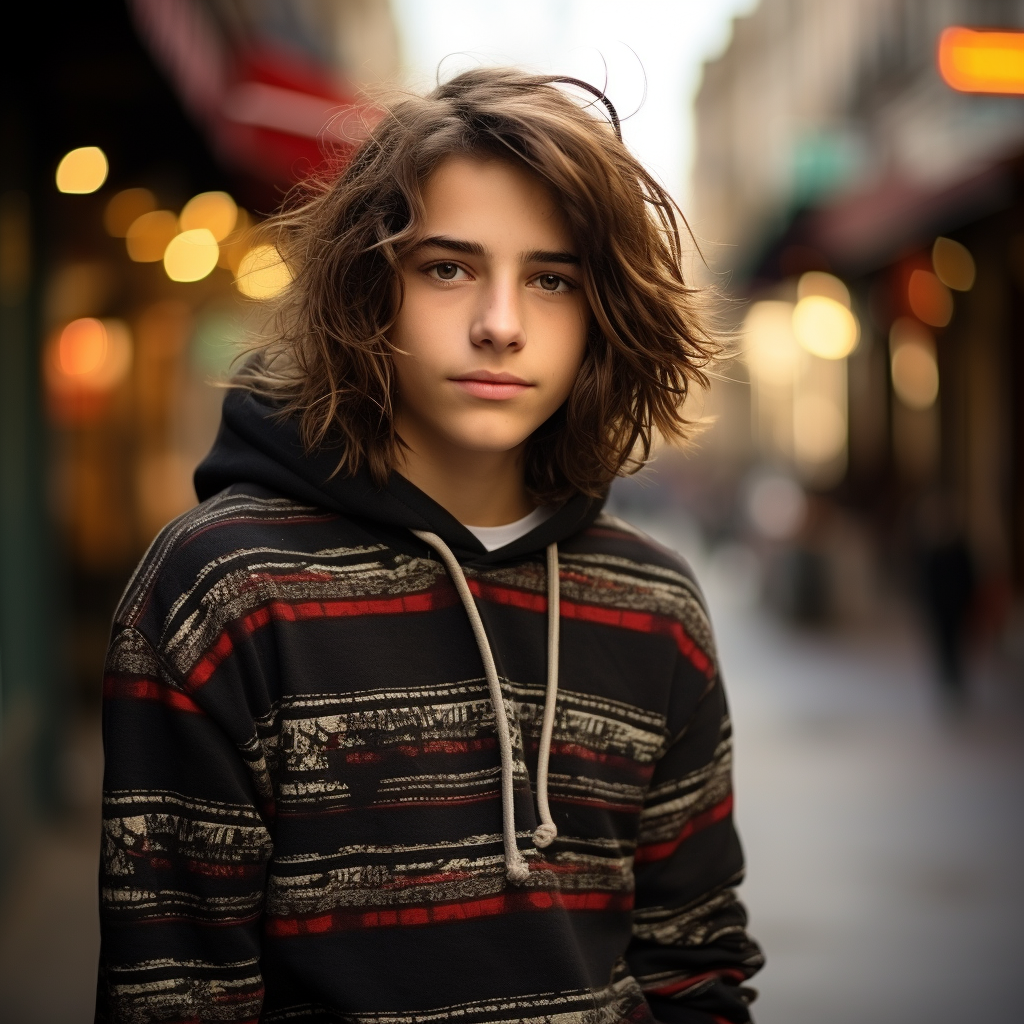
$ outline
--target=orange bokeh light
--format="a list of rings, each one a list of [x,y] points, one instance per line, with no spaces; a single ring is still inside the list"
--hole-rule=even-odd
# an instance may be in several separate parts
[[[944,30],[939,38],[938,63],[941,76],[950,87],[959,91],[970,92],[1011,94],[1024,94],[1024,32],[979,31],[963,27],[951,27]]]
[[[949,323],[953,313],[953,299],[949,290],[934,273],[921,269],[916,269],[911,274],[908,285],[908,299],[911,310],[923,322],[934,327],[944,327]]]
[[[108,341],[106,328],[100,320],[92,318],[81,318],[73,321],[66,326],[60,336],[58,351],[58,360],[61,371],[71,377],[81,377],[93,374],[104,364],[107,355]]]
[[[49,413],[55,421],[71,425],[95,421],[106,413],[119,386],[125,381],[132,365],[132,340],[128,325],[117,319],[100,320],[92,317],[76,319],[51,336],[44,349],[43,367]]]

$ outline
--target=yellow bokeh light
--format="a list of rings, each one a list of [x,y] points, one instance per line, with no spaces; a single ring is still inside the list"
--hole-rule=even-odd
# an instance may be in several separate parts
[[[96,191],[105,183],[108,172],[108,162],[103,150],[95,146],[87,146],[73,149],[64,156],[57,167],[55,178],[58,190],[63,193],[76,194],[88,194]]]
[[[155,210],[157,205],[154,195],[146,188],[128,188],[117,193],[108,201],[104,214],[104,226],[109,235],[122,238],[126,236],[131,225],[141,216]]]
[[[921,411],[930,408],[937,399],[939,388],[939,374],[935,353],[936,349],[933,334],[922,324],[912,317],[901,317],[894,322],[890,330],[889,340],[891,356],[890,365],[894,391],[901,402],[910,409]]]
[[[834,360],[843,359],[855,349],[859,339],[859,323],[851,311],[835,299],[822,295],[809,295],[799,300],[793,310],[791,327],[798,342],[808,352],[823,359]]]
[[[162,259],[167,246],[177,233],[177,217],[168,210],[157,210],[141,215],[129,227],[126,234],[126,244],[129,257],[135,262],[158,262]]]
[[[939,393],[939,372],[934,352],[924,345],[916,342],[910,342],[901,345],[894,350],[891,359],[891,368],[893,388],[900,401],[911,410],[922,411],[934,405]]]
[[[850,294],[848,288],[840,279],[829,273],[818,271],[811,271],[805,273],[800,277],[797,288],[798,301],[811,296],[825,296],[838,302],[847,309],[851,308]]]
[[[261,244],[252,248],[242,257],[237,274],[236,285],[242,294],[253,299],[264,300],[273,298],[285,289],[292,282],[292,274],[275,246],[271,244]]]
[[[223,241],[235,228],[238,212],[237,204],[227,192],[213,191],[196,195],[185,205],[180,216],[180,226],[183,231],[205,228],[211,232],[217,242]]]
[[[935,272],[940,281],[948,287],[960,291],[969,291],[973,286],[976,274],[975,262],[969,250],[959,242],[945,237],[937,237],[933,246],[932,259]]]
[[[165,271],[171,280],[179,282],[192,282],[200,280],[209,275],[218,263],[219,248],[213,233],[207,228],[195,228],[182,232],[174,237],[167,246],[163,259]]]
[[[792,382],[799,353],[792,329],[793,304],[785,301],[767,300],[753,303],[745,319],[743,329],[746,361],[753,377],[764,384],[782,386]]]
[[[226,269],[230,269],[233,275],[237,275],[242,258],[249,251],[252,241],[250,233],[252,226],[252,219],[244,208],[238,207],[234,230],[221,243],[221,253],[218,265]]]

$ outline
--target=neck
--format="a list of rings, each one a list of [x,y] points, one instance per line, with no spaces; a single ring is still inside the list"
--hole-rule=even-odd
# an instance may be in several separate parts
[[[500,526],[517,520],[533,511],[535,506],[527,494],[524,477],[524,444],[510,451],[492,452],[469,451],[442,442],[424,443],[426,439],[410,437],[405,431],[401,433],[408,447],[400,450],[396,469],[412,483],[452,514],[459,522],[474,526]]]

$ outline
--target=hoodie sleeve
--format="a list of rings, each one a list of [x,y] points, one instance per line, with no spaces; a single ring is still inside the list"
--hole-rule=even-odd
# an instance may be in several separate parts
[[[116,626],[105,669],[103,733],[106,758],[100,884],[101,945],[96,1020],[106,1022],[177,1020],[253,1021],[260,1015],[264,995],[260,965],[262,904],[271,840],[249,763],[229,733],[180,681],[137,629]]]
[[[743,856],[732,820],[731,730],[722,684],[715,676],[685,726],[677,733],[657,765],[642,813],[635,865],[636,898],[632,939],[626,956],[632,972],[641,986],[657,1021],[695,1024],[750,1021],[748,1006],[756,994],[741,985],[764,964],[760,949],[746,934],[746,913],[733,892],[743,875]]]

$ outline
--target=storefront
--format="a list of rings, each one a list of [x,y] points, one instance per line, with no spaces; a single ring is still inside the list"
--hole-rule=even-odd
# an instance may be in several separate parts
[[[99,710],[103,657],[111,615],[132,568],[163,524],[195,503],[190,474],[216,434],[224,382],[249,333],[267,317],[265,304],[290,278],[262,223],[296,182],[312,174],[336,174],[369,122],[331,49],[340,40],[338,25],[305,24],[300,10],[265,26],[257,9],[224,22],[216,5],[138,2],[24,15],[41,47],[26,46],[5,63],[0,130],[0,471],[0,661],[2,688],[0,727],[0,868],[36,808],[60,808],[68,791],[61,739],[69,719]],[[341,25],[350,3],[322,10]],[[393,61],[395,55],[366,53],[359,60]],[[372,8],[389,20],[386,3]]]

